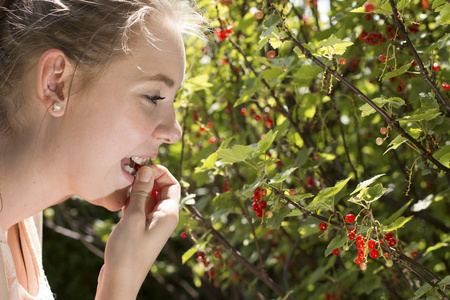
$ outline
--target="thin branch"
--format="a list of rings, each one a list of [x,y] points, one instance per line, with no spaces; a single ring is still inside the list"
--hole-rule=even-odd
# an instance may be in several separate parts
[[[347,160],[352,170],[355,175],[355,178],[357,182],[360,182],[358,176],[358,174],[352,163],[351,159],[350,158],[348,147],[346,142],[345,135],[342,124],[340,120],[340,111],[337,109],[334,98],[331,94],[330,97],[333,108],[337,115],[337,120],[339,127],[341,136],[343,141],[343,145],[344,147]]]
[[[214,228],[202,215],[194,206],[186,206],[186,207],[192,215],[192,216],[203,224],[219,242],[223,245],[225,249],[229,250],[233,256],[241,263],[253,274],[262,281],[272,290],[278,295],[283,298],[286,294],[271,278],[264,273],[259,270],[244,258],[241,253],[236,250],[221,233],[214,229]],[[292,294],[285,299],[292,300],[296,300]]]
[[[398,30],[400,31],[401,36],[405,39],[406,43],[410,50],[414,59],[420,70],[420,75],[430,87],[433,91],[447,112],[448,117],[450,114],[450,105],[444,98],[442,94],[430,78],[429,79],[428,73],[424,66],[422,61],[410,39],[405,29],[404,25],[399,18],[399,13],[396,6],[394,0],[389,0],[391,6],[393,11],[393,18]]]
[[[334,70],[330,70],[325,64],[316,57],[297,40],[286,26],[284,23],[285,31],[289,38],[302,52],[305,56],[323,69],[327,71],[339,80],[362,99],[374,109],[377,113],[381,115],[384,120],[389,123],[389,125],[403,137],[410,141],[420,152],[420,155],[424,158],[431,161],[440,170],[450,173],[450,169],[442,164],[437,160],[424,148],[420,142],[415,139],[404,130],[395,119],[388,115],[388,113],[383,110],[379,107],[360,90],[355,86],[348,81],[342,76]]]

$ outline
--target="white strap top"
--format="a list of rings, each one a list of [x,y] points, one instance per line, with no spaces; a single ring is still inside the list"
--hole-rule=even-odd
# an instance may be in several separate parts
[[[27,276],[28,290],[21,286],[18,281],[11,251],[7,241],[7,237],[0,226],[0,243],[3,261],[4,264],[10,300],[54,300],[53,294],[50,288],[42,266],[42,247],[36,225],[32,216],[27,219],[18,223],[24,261],[27,272]]]

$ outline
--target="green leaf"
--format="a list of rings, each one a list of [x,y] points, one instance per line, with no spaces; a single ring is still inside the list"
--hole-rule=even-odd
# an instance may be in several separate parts
[[[208,82],[208,81],[210,77],[207,75],[200,75],[200,76],[189,78],[184,85],[184,89],[185,88],[191,92],[193,92],[203,90],[212,86],[214,85]]]
[[[258,143],[257,151],[263,153],[264,153],[269,149],[277,135],[278,131],[274,132],[271,129],[269,132],[264,135],[264,136]]]
[[[271,227],[275,229],[279,229],[281,225],[281,224],[284,220],[285,216],[286,217],[290,214],[290,210],[287,207],[283,206],[278,211],[273,213],[273,217],[269,219],[267,219],[267,226]]]
[[[445,166],[450,168],[450,145],[446,145],[444,146],[433,154],[433,157],[439,161],[439,162]]]
[[[333,197],[339,193],[345,186],[352,177],[353,176],[351,176],[346,179],[340,181],[333,187],[329,187],[322,190],[318,193],[318,194],[308,206],[308,209],[316,209],[322,204],[329,198]]]
[[[349,46],[353,45],[353,42],[344,41],[338,38],[332,34],[329,38],[326,39],[319,42],[318,46],[321,47],[315,52],[319,54],[327,56],[332,54],[335,55],[340,55],[344,54],[344,53]]]
[[[319,66],[308,65],[304,65],[299,68],[297,73],[294,76],[293,80],[293,84],[303,84],[301,83],[309,84],[311,80],[316,79],[318,75],[322,70]]]
[[[261,81],[261,77],[259,75],[257,78],[253,77],[246,80],[239,99],[235,102],[234,107],[236,107],[243,103],[244,103],[250,100],[254,93],[259,89]]]
[[[270,180],[270,183],[276,183],[281,182],[288,178],[292,172],[296,170],[298,168],[296,167],[292,167],[279,174]]]
[[[336,235],[330,243],[329,243],[325,252],[325,257],[329,256],[335,248],[340,248],[345,245],[348,238],[339,234],[337,235]]]
[[[203,159],[201,160],[202,166],[198,167],[196,167],[194,172],[197,173],[198,173],[209,170],[215,167],[215,163],[216,163],[218,156],[216,151],[209,156],[207,157],[209,158]]]
[[[450,24],[450,3],[447,3],[443,6],[439,7],[435,10],[440,12],[440,17],[441,18],[437,19],[437,23],[441,25],[446,25]]]
[[[264,37],[270,35],[275,27],[279,24],[282,19],[281,18],[278,14],[274,13],[268,17],[264,22],[263,25],[265,26],[266,30],[262,33],[260,37]]]
[[[450,275],[447,276],[438,283],[439,286],[443,286],[450,285]]]
[[[221,149],[217,151],[218,157],[219,158],[221,159],[221,163],[225,164],[230,163],[230,164],[243,161],[247,159],[251,153],[253,153],[254,149],[253,147],[241,145],[235,145],[230,149]]]
[[[190,194],[180,200],[179,208],[180,210],[184,208],[184,206],[189,205],[195,205],[196,202],[195,201],[196,194]]]
[[[409,63],[393,71],[387,73],[383,76],[383,80],[390,79],[388,78],[396,77],[403,74],[410,69],[412,62]]]
[[[432,288],[428,283],[425,283],[424,285],[419,288],[419,289],[415,291],[414,296],[414,300],[418,299],[422,296]]]
[[[197,254],[197,245],[195,245],[193,246],[182,255],[182,264],[185,264],[187,260],[188,261],[196,252]]]
[[[363,190],[360,194],[359,197],[363,199],[367,203],[371,203],[379,199],[386,191],[386,190],[381,183]]]
[[[357,187],[350,195],[352,195],[371,185],[376,180],[381,177],[385,175],[385,173],[383,173],[375,176],[365,181],[359,183]]]
[[[414,217],[412,216],[406,218],[402,216],[403,217],[400,217],[391,225],[385,228],[382,229],[387,232],[396,230],[402,227],[409,221]]]
[[[449,246],[450,238],[450,234],[447,234],[444,239],[440,242],[439,242],[432,246],[428,247],[424,254],[425,255],[431,252],[439,249],[443,247],[447,247]]]
[[[383,155],[387,153],[388,151],[397,149],[398,147],[407,141],[407,139],[403,137],[400,134],[389,143],[388,148],[383,154]]]
[[[267,181],[266,176],[266,174],[262,174],[256,181],[249,185],[244,186],[244,190],[243,192],[244,196],[248,197],[252,195],[252,192]]]
[[[409,206],[412,202],[414,200],[410,200],[409,202],[404,205],[387,219],[382,222],[382,223],[386,224],[390,224],[399,218],[403,213]]]

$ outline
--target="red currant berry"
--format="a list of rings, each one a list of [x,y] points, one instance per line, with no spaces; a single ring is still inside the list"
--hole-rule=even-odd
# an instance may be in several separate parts
[[[272,50],[267,53],[267,58],[272,59],[276,57],[276,52]]]
[[[220,28],[217,28],[214,30],[214,34],[221,40],[225,40],[226,36],[225,32],[221,29]]]
[[[264,13],[261,11],[257,11],[254,15],[257,20],[259,20],[263,18],[264,17]]]
[[[312,176],[308,176],[306,184],[308,188],[312,188],[313,186],[314,180]]]
[[[208,129],[209,128],[213,127],[213,123],[212,122],[208,122],[207,125]]]
[[[356,234],[356,230],[355,227],[350,227],[348,230],[349,235],[351,233]]]
[[[389,246],[395,246],[396,244],[396,239],[392,238],[388,241]]]
[[[342,57],[339,59],[339,64],[344,65],[346,64],[346,59]]]
[[[294,189],[290,189],[289,193],[292,197],[293,196],[296,194],[296,190]]]
[[[231,26],[227,26],[225,30],[225,34],[227,35],[232,34],[234,30],[233,27],[234,26],[229,25]]]
[[[375,142],[377,142],[375,143],[379,146],[381,146],[384,142],[383,138],[379,137],[378,137]]]
[[[384,63],[385,61],[386,63],[386,59],[387,59],[385,55],[381,54],[382,55],[379,55],[378,59],[379,61]]]
[[[386,252],[383,254],[386,259],[388,259],[390,255],[388,255],[390,254]]]
[[[360,265],[360,269],[363,271],[364,271],[368,268],[367,267],[366,263],[361,263]]]
[[[254,118],[254,120],[258,121],[261,120],[261,116],[257,115],[255,115]]]
[[[355,234],[354,233],[350,233],[349,232],[348,237],[350,240],[354,240],[355,238]]]
[[[212,144],[216,143],[217,139],[217,138],[213,136],[209,138],[209,143]]]
[[[353,223],[355,220],[355,216],[353,214],[349,214],[345,216],[345,221],[348,223]]]
[[[368,248],[373,249],[375,248],[376,244],[377,243],[373,240],[369,240],[367,244],[368,244]]]
[[[360,265],[362,263],[362,259],[359,257],[358,256],[355,260],[355,264]]]
[[[434,63],[433,64],[433,68],[435,72],[438,72],[440,69],[440,67],[438,63],[436,62]]]
[[[200,132],[204,132],[205,130],[205,126],[203,125],[201,125],[199,129]]]
[[[220,252],[219,251],[215,251],[214,255],[216,258],[220,258]]]
[[[270,211],[266,211],[265,214],[265,216],[269,219],[273,217],[273,213]]]
[[[321,222],[318,227],[320,227],[318,228],[322,231],[325,231],[327,228],[327,224],[325,222]]]
[[[237,280],[239,277],[237,273],[235,273],[232,275],[232,279],[234,280]]]
[[[260,209],[262,210],[267,206],[267,202],[265,200],[261,200],[258,204]]]
[[[182,240],[183,239],[187,238],[188,234],[186,232],[182,232],[180,236],[181,236]]]
[[[379,251],[376,249],[372,249],[369,253],[372,258],[375,259],[379,256]]]
[[[411,255],[414,259],[418,258],[418,252],[417,251],[413,251],[411,254]]]
[[[389,240],[392,238],[393,238],[393,234],[390,232],[389,232],[384,235],[384,239],[388,241]]]
[[[384,135],[386,135],[388,131],[386,127],[382,127],[381,129],[380,127],[380,133]]]
[[[340,252],[339,248],[337,248],[333,250],[333,255],[335,255],[336,256],[340,254]]]
[[[267,194],[267,190],[265,189],[261,189],[259,193],[259,194],[261,197],[265,197]]]
[[[241,115],[244,116],[247,114],[247,109],[246,108],[242,108],[240,111]]]
[[[256,212],[256,211],[260,210],[258,203],[259,202],[254,202],[252,205],[252,210]]]
[[[256,216],[258,217],[262,217],[263,215],[263,214],[262,210],[258,210],[257,212],[256,210]]]
[[[359,235],[356,237],[356,241],[358,242],[362,241],[364,244],[365,239],[363,235]]]
[[[372,2],[367,2],[364,7],[366,12],[370,12],[369,13],[374,11],[374,4],[370,3]]]

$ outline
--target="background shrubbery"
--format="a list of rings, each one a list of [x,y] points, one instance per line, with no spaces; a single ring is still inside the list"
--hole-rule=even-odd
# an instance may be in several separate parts
[[[180,223],[141,290],[140,299],[274,299],[286,296],[293,299],[448,299],[450,280],[449,223],[450,170],[449,41],[450,4],[444,0],[380,1],[315,1],[197,1],[210,21],[209,42],[191,40],[186,50],[188,63],[186,83],[176,102],[184,134],[181,143],[163,148],[158,162],[168,167],[183,185]],[[102,263],[101,252],[118,215],[73,199],[45,212],[47,226],[45,230],[44,263],[51,284],[59,299],[92,299],[95,292],[97,273]],[[349,227],[354,227],[357,235],[365,235],[361,265],[354,264],[358,253],[356,240],[348,239]],[[379,258],[370,258],[367,242],[375,240]],[[392,232],[396,245],[388,248],[386,232]],[[344,217],[350,213],[357,217],[353,223],[347,223]],[[321,222],[327,224],[325,232],[318,228]]]

